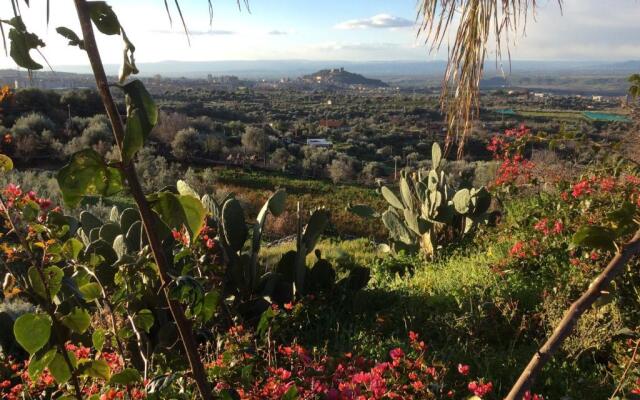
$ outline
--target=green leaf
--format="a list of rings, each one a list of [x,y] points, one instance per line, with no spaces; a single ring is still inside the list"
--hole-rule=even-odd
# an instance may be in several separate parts
[[[143,309],[138,312],[134,317],[134,322],[137,328],[143,330],[148,333],[153,325],[155,320],[152,312],[147,309]]]
[[[293,384],[281,398],[281,400],[297,400],[298,398],[298,394],[297,387],[294,385]]]
[[[277,315],[277,311],[270,307],[262,313],[258,324],[256,330],[259,336],[263,336],[266,333],[271,321]]]
[[[74,307],[72,311],[68,314],[62,317],[61,322],[67,327],[73,331],[81,334],[85,332],[89,327],[91,323],[90,316],[87,310],[78,307]]]
[[[156,193],[153,203],[153,209],[157,212],[164,223],[171,228],[179,230],[184,226],[188,227],[192,241],[197,237],[204,226],[205,222],[206,212],[202,204],[198,199],[188,195],[184,196],[166,192]]]
[[[59,267],[55,266],[48,267],[44,269],[43,274],[45,279],[44,283],[37,267],[33,267],[29,268],[28,274],[31,285],[34,291],[42,298],[48,300],[53,300],[53,299],[62,287],[62,280],[64,276],[64,272]],[[48,287],[50,296],[48,299],[46,289]]]
[[[28,222],[35,222],[38,217],[40,213],[40,206],[35,202],[30,200],[26,201],[26,202],[22,211],[24,220]]]
[[[105,360],[100,359],[98,360],[88,360],[81,363],[82,370],[84,374],[94,378],[99,378],[104,380],[109,381],[111,375],[109,366]]]
[[[178,180],[176,184],[178,192],[181,195],[188,195],[192,196],[196,198],[200,198],[200,197],[196,191],[183,180]]]
[[[106,333],[104,329],[96,329],[92,335],[92,341],[93,347],[97,350],[95,351],[101,352],[104,346],[106,338]]]
[[[404,209],[404,205],[403,204],[398,198],[390,189],[385,186],[384,185],[381,189],[381,193],[384,198],[389,204],[395,208],[400,209]]]
[[[29,313],[21,315],[15,322],[13,329],[16,340],[28,353],[33,354],[45,346],[49,340],[51,333],[51,328],[52,322],[50,316],[43,314],[38,314]]]
[[[469,189],[462,189],[455,193],[452,201],[455,208],[458,213],[463,215],[468,213],[470,208],[471,200],[471,194]]]
[[[27,31],[25,26],[20,16],[16,16],[7,23],[12,26],[8,35],[10,42],[10,56],[16,63],[19,66],[29,70],[38,70],[43,68],[42,65],[34,61],[31,57],[30,50],[45,46],[45,43],[36,35]]]
[[[125,93],[125,100],[127,107],[127,119],[126,128],[123,146],[123,161],[126,165],[143,146],[151,131],[157,123],[158,117],[158,110],[151,96],[141,81],[137,80],[133,80],[122,87]],[[199,197],[196,193],[195,197]]]
[[[248,231],[245,220],[244,211],[238,200],[234,199],[229,199],[224,205],[222,211],[222,225],[225,238],[227,242],[234,252],[240,251],[244,245],[248,235]]]
[[[121,27],[116,15],[110,6],[104,1],[89,1],[87,4],[91,19],[101,33],[108,35],[116,35],[120,34]]]
[[[592,248],[615,251],[615,243],[614,243],[616,236],[614,231],[608,228],[599,226],[583,226],[572,236],[572,245],[577,246],[583,246],[588,248]]]
[[[70,380],[72,374],[67,363],[66,362],[63,355],[59,353],[56,353],[54,358],[51,362],[48,367],[50,372],[53,376],[56,381],[60,384],[63,384]]]
[[[442,160],[442,154],[441,149],[438,143],[434,142],[432,146],[432,167],[434,170],[439,168],[437,167],[439,167]]]
[[[58,27],[57,29],[56,27],[56,32],[65,38],[69,40],[68,45],[73,46],[77,46],[81,49],[83,50],[85,49],[84,45],[84,41],[80,39],[76,33],[72,30],[68,28],[64,27]]]
[[[7,172],[13,169],[13,163],[12,159],[4,154],[0,154],[0,172]]]
[[[287,195],[286,191],[281,189],[277,191],[269,198],[267,202],[269,210],[273,216],[277,217],[283,213],[285,209]]]
[[[118,169],[107,166],[102,158],[98,153],[91,149],[87,149],[78,152],[73,155],[70,162],[59,171],[56,177],[65,202],[72,207],[77,205],[84,195],[93,195],[110,196],[120,192],[123,188],[123,179],[121,173]]]
[[[357,205],[348,205],[347,210],[349,212],[363,218],[373,218],[377,216],[378,216],[374,209],[367,205],[359,204],[355,204]]]
[[[328,211],[324,209],[320,209],[313,212],[308,222],[303,231],[302,238],[302,243],[303,243],[307,254],[309,254],[315,247],[321,235],[328,226],[330,221],[330,215]]]
[[[41,374],[49,365],[54,358],[56,354],[56,349],[51,349],[43,354],[37,353],[32,355],[29,361],[28,372],[30,377],[32,381],[36,381]]]
[[[179,200],[185,215],[185,223],[191,234],[192,241],[197,238],[205,223],[206,211],[199,199],[189,196],[180,196]]]
[[[411,233],[395,212],[388,210],[382,214],[382,220],[385,226],[389,231],[391,235],[394,239],[398,240],[408,245],[413,244],[413,237]]]
[[[71,238],[65,242],[63,246],[63,255],[68,259],[77,260],[80,253],[84,249],[84,244],[79,240],[75,238]]]
[[[141,381],[141,376],[139,372],[135,369],[127,368],[118,373],[113,375],[109,381],[110,384],[130,385],[131,384],[136,383]]]
[[[413,209],[414,207],[412,192],[408,182],[407,178],[401,176],[400,183],[400,192],[402,200],[406,209]]]
[[[205,321],[209,321],[213,316],[216,310],[219,303],[220,297],[220,293],[217,291],[212,291],[207,293],[204,297],[204,304],[202,310],[202,316]]]

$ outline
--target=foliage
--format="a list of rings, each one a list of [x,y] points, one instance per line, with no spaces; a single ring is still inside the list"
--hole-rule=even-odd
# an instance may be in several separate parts
[[[402,172],[400,180],[401,201],[387,186],[381,186],[380,193],[391,206],[381,216],[382,221],[388,230],[392,249],[397,252],[402,250],[414,251],[419,248],[424,255],[431,257],[448,242],[456,239],[469,232],[479,223],[488,221],[488,210],[491,203],[491,196],[485,188],[460,189],[456,192],[447,184],[441,150],[438,144],[434,143],[432,150],[432,167],[430,171]],[[375,217],[375,212],[363,206],[350,206],[350,210],[365,217]]]

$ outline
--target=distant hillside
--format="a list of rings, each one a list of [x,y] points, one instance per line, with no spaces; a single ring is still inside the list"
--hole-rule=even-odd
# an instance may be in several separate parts
[[[375,87],[385,87],[389,85],[380,80],[367,78],[362,75],[345,71],[344,68],[335,69],[324,69],[312,74],[303,76],[303,80],[311,82],[315,82],[320,84],[342,86],[359,85]]]

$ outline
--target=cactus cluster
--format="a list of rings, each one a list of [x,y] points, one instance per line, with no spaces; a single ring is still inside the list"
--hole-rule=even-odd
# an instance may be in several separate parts
[[[81,258],[88,259],[93,255],[101,256],[103,262],[95,271],[98,278],[104,285],[112,282],[118,266],[129,264],[135,264],[139,259],[138,254],[145,246],[147,237],[143,234],[144,230],[141,222],[139,212],[133,208],[126,208],[121,213],[115,205],[111,211],[109,221],[103,221],[88,211],[83,211],[80,215],[77,236],[82,240],[84,249]],[[163,223],[164,230],[168,229]]]
[[[256,219],[251,224],[247,224],[244,211],[239,201],[232,195],[227,196],[220,202],[216,201],[213,196],[205,195],[202,200],[208,212],[218,225],[219,239],[223,249],[227,268],[227,294],[233,294],[241,303],[238,308],[246,314],[259,315],[270,303],[283,304],[307,294],[325,292],[338,288],[357,290],[365,286],[369,279],[369,270],[365,268],[354,269],[349,277],[337,282],[334,268],[327,260],[323,259],[320,251],[315,250],[317,260],[310,269],[306,263],[306,258],[315,248],[320,237],[330,223],[330,213],[322,208],[314,210],[310,215],[307,224],[303,227],[301,221],[300,210],[298,210],[298,230],[296,238],[296,249],[285,253],[273,269],[268,271],[259,264],[259,255],[263,231],[268,213],[276,217],[285,211],[286,195],[285,190],[278,190],[265,202]]]
[[[444,169],[444,163],[440,146],[435,142],[432,147],[432,164],[430,170],[402,171],[399,183],[399,196],[386,186],[380,188],[380,193],[390,206],[380,217],[389,232],[391,247],[395,250],[415,251],[419,249],[424,254],[431,257],[446,242],[469,232],[480,223],[485,222],[488,217],[487,212],[491,203],[491,196],[486,188],[474,189],[464,188],[456,191],[449,185]],[[360,215],[376,215],[359,205],[350,207],[351,211]]]

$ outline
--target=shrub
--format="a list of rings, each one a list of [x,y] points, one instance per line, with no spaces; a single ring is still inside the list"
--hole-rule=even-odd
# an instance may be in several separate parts
[[[102,155],[106,155],[111,149],[113,145],[113,134],[106,116],[102,115],[98,115],[88,120],[88,123],[82,132],[80,136],[74,138],[64,146],[64,151],[66,155],[71,155],[81,150],[88,148],[92,148]]]
[[[347,156],[342,155],[332,160],[331,164],[327,167],[328,173],[330,177],[334,183],[341,183],[353,181],[355,180],[358,163],[354,158]]]
[[[202,137],[196,129],[192,128],[188,128],[180,130],[176,133],[175,137],[171,143],[172,153],[179,161],[186,161],[194,157],[201,156],[204,151],[204,142]]]
[[[264,130],[256,127],[247,127],[241,138],[241,143],[247,153],[254,154],[261,156],[266,152],[269,146],[270,140],[268,136]]]
[[[186,115],[175,112],[169,112],[171,113],[160,111],[157,125],[152,129],[151,135],[163,144],[170,145],[172,144],[178,132],[189,127],[189,121]]]

